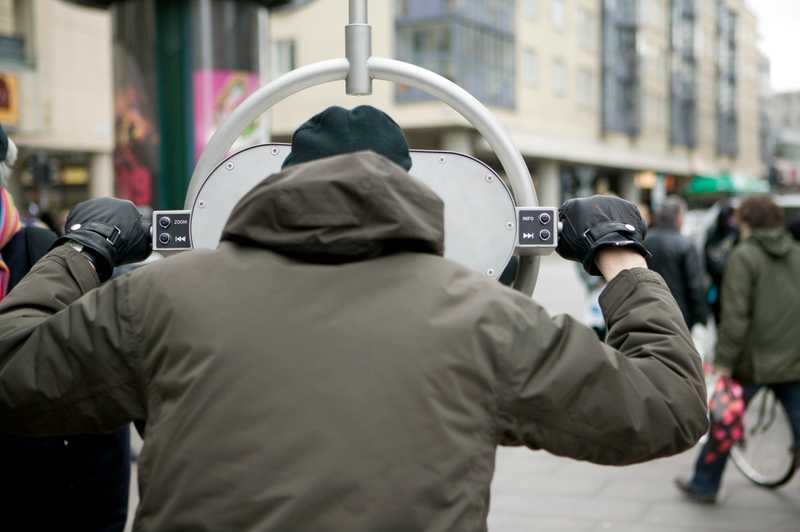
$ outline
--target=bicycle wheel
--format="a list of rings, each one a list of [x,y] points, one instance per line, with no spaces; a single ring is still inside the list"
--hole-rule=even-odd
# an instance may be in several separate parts
[[[773,489],[786,484],[793,476],[798,466],[798,455],[793,449],[793,437],[788,417],[783,406],[768,388],[762,388],[749,403],[744,416],[745,438],[731,449],[731,458],[742,474],[752,482],[762,487]]]

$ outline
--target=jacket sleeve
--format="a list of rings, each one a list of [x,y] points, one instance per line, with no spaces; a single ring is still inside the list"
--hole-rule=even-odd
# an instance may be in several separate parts
[[[706,285],[704,279],[704,272],[701,263],[700,255],[693,245],[689,243],[683,258],[684,277],[687,284],[687,289],[689,308],[689,323],[690,327],[696,324],[706,324],[708,317],[708,306],[706,300]]]
[[[515,320],[517,328],[512,349],[505,359],[508,382],[500,394],[500,424],[498,433],[501,444],[544,449],[554,454],[604,464],[623,465],[674,454],[690,448],[707,429],[705,386],[700,358],[695,350],[680,310],[660,276],[646,269],[624,271],[608,284],[601,297],[601,305],[609,327],[608,344],[599,341],[592,331],[572,318],[563,316],[553,320],[535,303],[526,299],[526,311]]]
[[[750,330],[751,322],[753,287],[755,280],[753,268],[748,262],[744,253],[739,250],[731,255],[723,278],[721,299],[724,303],[722,307],[722,312],[714,363],[719,367],[735,370],[739,362]]]
[[[60,246],[44,257],[0,304],[0,433],[42,435],[108,431],[116,429],[134,418],[145,418],[142,398],[135,340],[131,325],[129,284],[124,276],[97,289],[100,281],[86,258],[68,246]]]

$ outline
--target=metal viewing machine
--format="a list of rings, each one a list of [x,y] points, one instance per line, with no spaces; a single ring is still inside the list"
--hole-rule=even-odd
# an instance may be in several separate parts
[[[475,158],[454,152],[412,150],[412,176],[425,183],[441,196],[445,204],[445,256],[489,277],[498,278],[514,254],[520,257],[519,269],[513,286],[520,291],[532,295],[538,275],[539,256],[551,253],[558,243],[558,214],[554,207],[539,207],[529,171],[520,153],[502,127],[484,105],[461,87],[433,72],[405,62],[371,56],[372,33],[367,16],[367,0],[349,0],[349,23],[345,28],[346,58],[327,60],[296,69],[269,83],[251,95],[228,117],[211,138],[193,172],[182,211],[154,211],[153,216],[153,250],[164,253],[217,246],[224,224],[239,199],[261,181],[279,171],[291,148],[288,144],[262,144],[225,156],[248,125],[279,102],[300,91],[323,84],[344,80],[347,95],[371,95],[374,79],[408,85],[424,91],[457,111],[481,134],[496,155],[506,175],[510,188],[492,168]]]

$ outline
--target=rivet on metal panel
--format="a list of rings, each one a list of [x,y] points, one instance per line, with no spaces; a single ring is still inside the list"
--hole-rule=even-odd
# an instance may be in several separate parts
[[[493,182],[494,176],[490,175],[487,175],[485,179],[489,183]]]
[[[506,223],[506,228],[510,230],[511,229],[513,229],[513,222],[510,221]]]
[[[489,268],[486,273],[488,277],[489,276],[494,276],[495,274],[495,270],[491,268]]]
[[[205,208],[206,206],[206,202],[204,200],[200,200],[198,203],[198,207],[201,208]]]
[[[235,167],[234,166],[232,162],[228,162],[225,166],[226,169],[230,171],[231,170]]]
[[[444,156],[440,156],[439,158],[439,162],[440,164],[444,164],[446,161],[445,157]]]
[[[272,147],[271,152],[273,156],[277,156],[279,154],[279,150],[278,147]]]

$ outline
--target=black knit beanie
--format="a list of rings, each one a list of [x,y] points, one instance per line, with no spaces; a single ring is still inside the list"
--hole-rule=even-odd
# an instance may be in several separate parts
[[[283,168],[327,157],[360,151],[371,150],[389,159],[408,171],[412,165],[408,145],[402,130],[394,120],[385,113],[371,106],[360,106],[350,111],[338,106],[333,106],[314,116],[295,131],[292,140],[292,151],[283,164]]]

